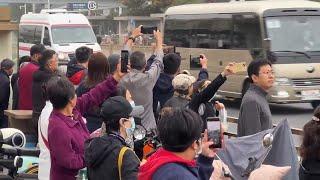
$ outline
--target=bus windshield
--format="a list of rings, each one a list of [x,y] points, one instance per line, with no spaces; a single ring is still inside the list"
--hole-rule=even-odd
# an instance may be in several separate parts
[[[271,51],[288,51],[305,52],[320,51],[320,38],[318,38],[320,31],[320,16],[282,16],[280,17],[266,17],[265,21],[268,37],[271,41]]]
[[[52,33],[53,43],[57,44],[72,43],[97,43],[96,38],[93,31],[91,27],[87,26],[79,27],[62,27],[58,26],[60,27],[53,27],[52,29]]]

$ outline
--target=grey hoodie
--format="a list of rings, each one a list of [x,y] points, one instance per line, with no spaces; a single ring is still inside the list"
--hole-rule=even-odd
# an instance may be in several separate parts
[[[145,109],[144,113],[142,113],[141,117],[137,117],[142,119],[142,125],[148,130],[156,128],[156,123],[153,111],[153,89],[158,79],[160,74],[163,69],[163,56],[164,56],[162,51],[157,51],[159,52],[155,52],[155,59],[151,66],[149,70],[144,72],[133,69],[132,68],[131,72],[124,76],[120,82],[120,84],[124,86],[129,90],[136,105],[142,105]]]

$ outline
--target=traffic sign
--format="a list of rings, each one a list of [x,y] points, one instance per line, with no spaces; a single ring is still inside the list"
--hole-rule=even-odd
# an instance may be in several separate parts
[[[97,8],[97,3],[94,1],[88,1],[88,9],[91,10],[96,10]]]

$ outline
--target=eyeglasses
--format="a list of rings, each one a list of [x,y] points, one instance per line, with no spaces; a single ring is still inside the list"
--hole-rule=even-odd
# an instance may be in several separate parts
[[[269,71],[267,72],[261,72],[258,74],[269,75],[267,76],[273,75],[276,73],[273,71]]]

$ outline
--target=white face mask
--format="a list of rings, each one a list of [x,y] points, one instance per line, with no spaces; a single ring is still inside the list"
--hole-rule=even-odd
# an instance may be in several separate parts
[[[130,117],[129,119],[131,123],[131,127],[130,128],[126,128],[127,139],[126,137],[125,141],[128,145],[130,148],[134,148],[133,134],[135,127],[135,122],[133,117]]]

